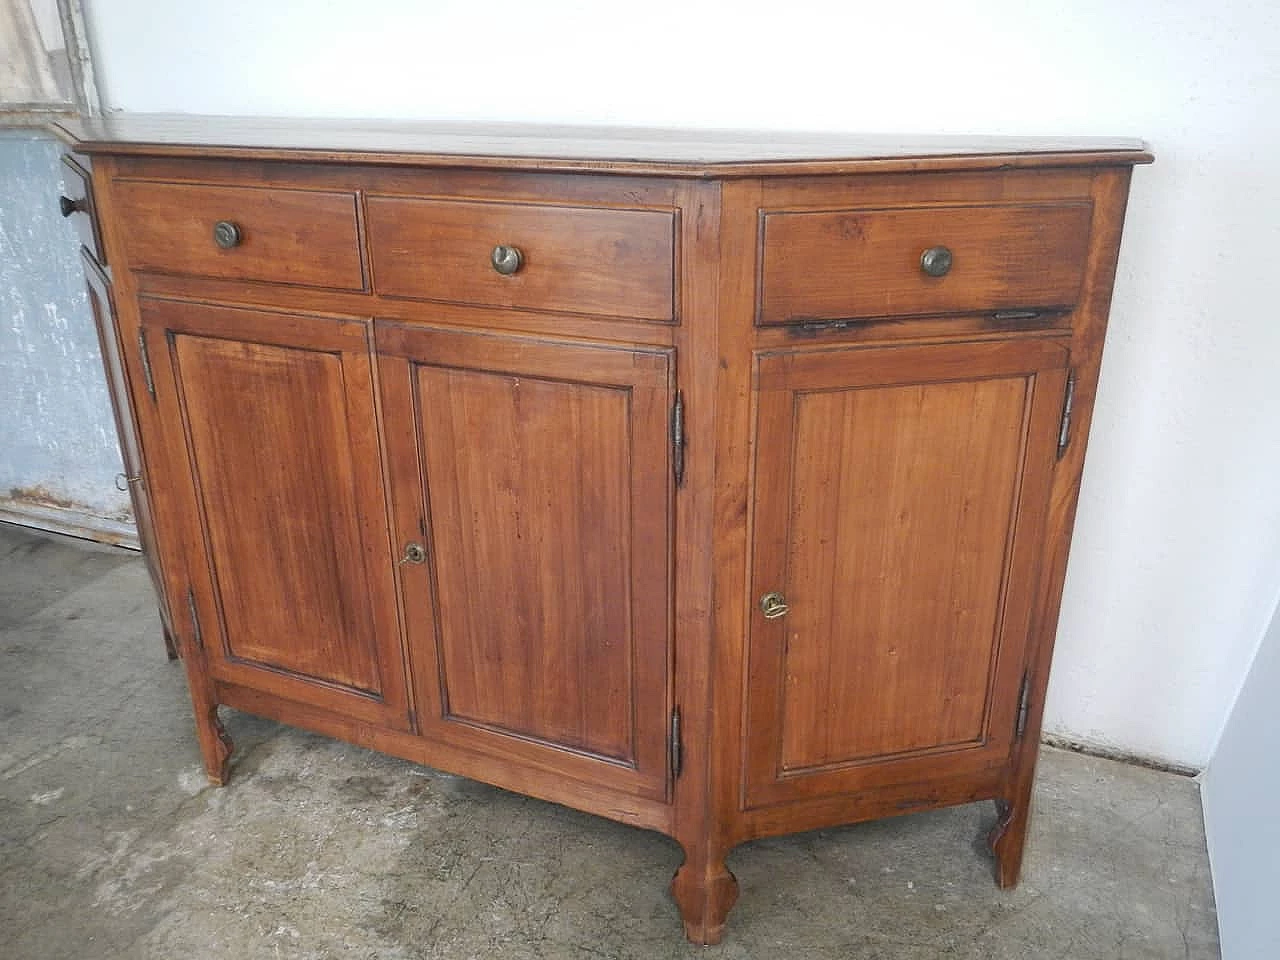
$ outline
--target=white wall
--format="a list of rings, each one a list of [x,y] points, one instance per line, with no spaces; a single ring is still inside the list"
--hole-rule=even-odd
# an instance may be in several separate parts
[[[1280,647],[1280,609],[1263,640],[1202,781],[1202,796],[1223,960],[1250,960],[1280,956],[1280,912],[1276,911],[1275,897],[1280,885],[1280,819],[1275,816],[1276,797],[1280,794],[1280,764],[1275,763],[1274,752],[1280,740]]]
[[[1280,8],[1264,0],[1088,1],[1052,5],[1004,0],[938,4],[797,0],[767,4],[665,0],[620,4],[544,0],[505,4],[408,0],[170,2],[166,0],[85,0],[105,103],[126,110],[331,116],[465,118],[891,131],[1137,135],[1153,143],[1158,164],[1137,171],[1046,719],[1049,732],[1187,765],[1204,764],[1269,615],[1280,583],[1280,415],[1274,390],[1280,331],[1272,288],[1280,247],[1280,81]]]

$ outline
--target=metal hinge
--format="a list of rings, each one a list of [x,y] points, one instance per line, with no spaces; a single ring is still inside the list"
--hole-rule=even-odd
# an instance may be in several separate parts
[[[1023,675],[1018,704],[1015,734],[1015,741],[1020,741],[1024,735],[1028,717],[1029,709],[1031,676],[1029,670]]]
[[[669,743],[669,757],[670,775],[673,780],[679,777],[682,770],[682,759],[681,720],[679,707],[673,709],[670,722]]]
[[[856,326],[860,321],[856,319],[829,319],[825,320],[801,320],[792,332],[803,335],[811,335],[831,331],[842,331]]]
[[[997,322],[1012,322],[1038,319],[1042,313],[1038,310],[1016,309],[1010,310],[1001,310],[997,311],[992,314],[992,319]]]
[[[139,350],[146,389],[152,400],[156,400],[156,392],[146,339],[145,330],[140,329],[138,335]]]
[[[193,639],[196,646],[202,649],[203,645],[202,631],[193,588],[189,587],[187,594],[188,606],[193,629]]]
[[[684,477],[685,463],[685,438],[683,393],[677,390],[671,414],[671,428],[672,460],[674,481],[677,487],[682,486]]]
[[[1065,394],[1059,432],[1057,451],[1058,459],[1062,457],[1070,441],[1070,432],[1076,381],[1076,376],[1073,370],[1068,377]]]

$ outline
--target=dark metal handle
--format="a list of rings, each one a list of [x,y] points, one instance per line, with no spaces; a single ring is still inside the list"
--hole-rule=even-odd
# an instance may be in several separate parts
[[[789,611],[789,607],[782,593],[776,592],[768,592],[760,598],[760,607],[766,619],[776,619],[785,616]]]
[[[231,249],[237,247],[243,240],[241,228],[233,221],[221,220],[214,224],[213,234],[214,240],[218,247],[222,249]]]
[[[496,245],[491,254],[491,263],[494,269],[500,274],[507,276],[514,274],[521,268],[523,261],[523,255],[517,247],[509,245]]]
[[[922,271],[926,274],[933,277],[943,277],[950,271],[953,261],[952,251],[947,246],[939,245],[927,249],[921,254],[920,263]]]
[[[87,212],[88,208],[87,203],[87,198],[73,199],[64,195],[59,197],[59,209],[62,217],[67,218],[77,212]]]

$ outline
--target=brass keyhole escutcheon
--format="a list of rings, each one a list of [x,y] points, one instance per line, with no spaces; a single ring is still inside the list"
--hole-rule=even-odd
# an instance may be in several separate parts
[[[760,607],[765,619],[777,619],[786,615],[789,611],[789,606],[786,601],[784,595],[778,592],[767,592],[760,599]]]
[[[407,563],[420,564],[424,562],[426,558],[426,553],[425,549],[421,544],[414,542],[410,542],[405,547],[403,556],[400,561],[401,564]]]

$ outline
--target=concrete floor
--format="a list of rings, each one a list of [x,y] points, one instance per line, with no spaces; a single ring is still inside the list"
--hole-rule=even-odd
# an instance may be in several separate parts
[[[1016,892],[997,891],[981,840],[995,813],[985,804],[746,844],[730,858],[743,890],[720,947],[687,946],[665,885],[681,858],[676,844],[662,837],[230,712],[226,722],[238,746],[230,787],[209,788],[200,769],[181,667],[165,661],[148,581],[137,555],[0,525],[0,956],[9,960],[340,958],[496,958],[752,958],[894,960],[901,958],[1054,958],[1122,960],[1219,957],[1197,786],[1181,777],[1049,749],[1042,759],[1024,878]]]

